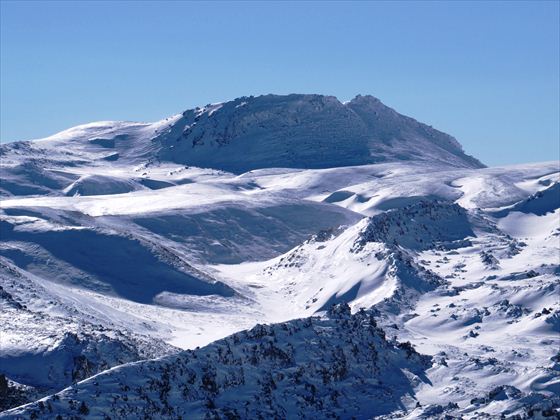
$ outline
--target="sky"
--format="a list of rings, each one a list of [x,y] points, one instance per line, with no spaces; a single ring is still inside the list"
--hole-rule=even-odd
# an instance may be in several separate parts
[[[466,151],[490,166],[560,159],[560,13],[558,1],[390,2],[213,2],[12,1],[0,0],[0,140],[4,142],[44,137],[78,124],[102,120],[154,121],[200,105],[256,94],[316,93],[334,95],[344,102],[359,94],[372,94],[400,112],[457,137]]]

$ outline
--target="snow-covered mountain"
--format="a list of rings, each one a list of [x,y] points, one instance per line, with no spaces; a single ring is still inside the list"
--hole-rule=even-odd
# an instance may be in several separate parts
[[[316,95],[266,95],[197,108],[153,124],[103,122],[80,126],[41,140],[11,143],[0,147],[0,306],[0,408],[4,410],[54,394],[44,400],[0,413],[4,418],[143,417],[308,417],[311,413],[344,418],[409,418],[558,415],[560,386],[560,260],[560,162],[486,168],[464,152],[455,139],[390,109],[371,96],[360,96],[345,104],[332,97]]]
[[[108,162],[145,165],[160,162],[168,162],[240,173],[259,168],[326,168],[394,161],[419,160],[468,168],[483,167],[480,162],[464,153],[459,143],[452,137],[398,113],[371,96],[359,96],[344,104],[329,95],[272,95],[239,98],[228,102],[196,108],[155,123],[101,122],[78,126],[41,140],[0,145],[0,155],[4,161],[10,161],[16,156],[24,154],[30,159],[2,169],[4,194],[39,194],[53,190],[63,190],[67,194],[89,195],[127,192],[142,188],[158,188],[165,185],[139,179],[113,179],[101,174],[84,174],[85,178],[44,170],[47,163],[50,167]]]

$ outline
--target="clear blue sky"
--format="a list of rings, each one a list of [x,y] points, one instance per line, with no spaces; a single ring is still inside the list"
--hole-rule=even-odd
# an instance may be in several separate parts
[[[511,2],[324,2],[295,3],[219,2],[41,2],[1,0],[1,138],[3,142],[43,137],[77,124],[99,120],[153,121],[192,107],[242,96],[272,93],[324,93],[346,101],[359,93],[372,94],[397,110],[455,136],[469,152],[490,165],[559,159],[560,70],[559,59],[559,1]]]

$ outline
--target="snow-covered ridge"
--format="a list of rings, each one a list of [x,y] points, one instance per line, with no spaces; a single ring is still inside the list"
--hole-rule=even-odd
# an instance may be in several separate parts
[[[367,226],[361,233],[355,244],[355,249],[359,249],[369,242],[383,242],[401,246],[412,249],[430,249],[440,247],[459,247],[468,245],[468,242],[461,242],[474,235],[466,211],[457,204],[438,201],[421,200],[410,205],[371,217]]]
[[[80,166],[84,161],[117,162],[164,161],[241,173],[253,169],[279,167],[302,168],[325,168],[404,160],[434,162],[459,167],[474,168],[483,166],[480,162],[464,153],[459,143],[452,137],[398,113],[371,96],[359,96],[344,105],[332,96],[292,94],[246,97],[190,110],[155,123],[103,122],[81,125],[37,141],[13,143],[0,146],[0,154],[7,163],[22,153],[54,163],[61,160],[71,161]],[[18,168],[4,169],[11,175]]]
[[[54,413],[64,416],[121,417],[184,417],[200,419],[210,416],[218,418],[232,417],[251,418],[291,418],[315,416],[328,417],[333,416],[365,418],[390,413],[406,405],[413,406],[415,402],[411,388],[414,383],[426,381],[425,371],[430,365],[430,357],[420,355],[407,343],[389,342],[371,314],[363,311],[351,316],[349,306],[339,305],[332,308],[328,318],[308,318],[275,325],[258,325],[249,331],[238,333],[203,348],[158,360],[129,364],[93,377],[51,397],[27,406],[0,414],[0,418],[15,418],[19,417],[48,418]]]

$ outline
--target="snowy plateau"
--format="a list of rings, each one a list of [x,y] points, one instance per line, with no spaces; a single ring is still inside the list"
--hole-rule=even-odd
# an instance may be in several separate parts
[[[467,154],[453,137],[396,112],[371,96],[359,96],[344,104],[332,96],[295,95],[247,97],[193,109],[154,123],[98,122],[75,127],[43,139],[0,145],[0,419],[284,419],[313,418],[398,419],[560,418],[560,161],[489,168]]]

